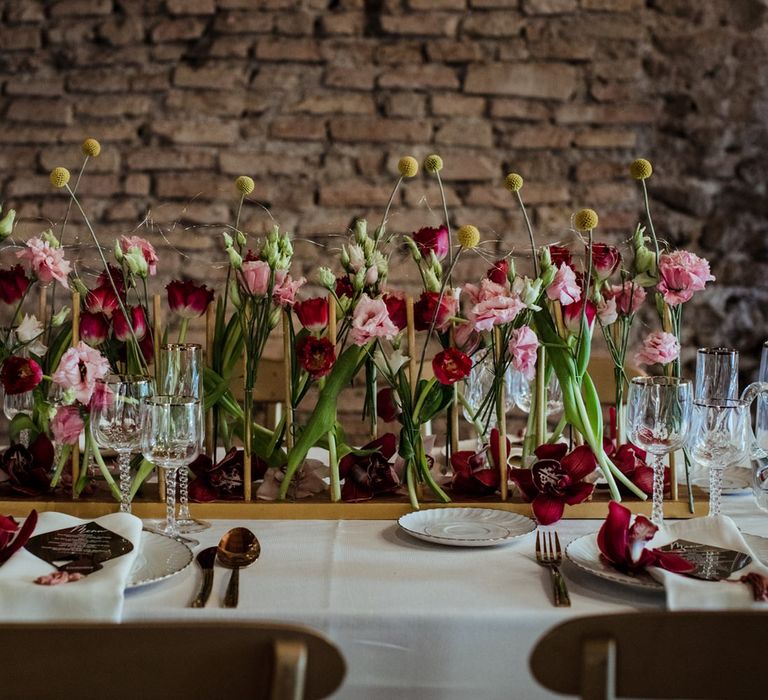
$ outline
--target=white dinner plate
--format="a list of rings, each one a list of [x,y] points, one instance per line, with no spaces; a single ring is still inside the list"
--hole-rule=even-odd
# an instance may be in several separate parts
[[[193,560],[193,553],[185,544],[165,535],[142,530],[139,551],[133,568],[130,574],[126,589],[136,588],[167,579],[179,573],[188,567]]]
[[[536,527],[535,522],[529,518],[519,514],[494,509],[474,508],[438,508],[411,512],[401,517],[398,521],[400,527],[414,537],[428,542],[461,547],[479,547],[496,545],[532,532]]]
[[[663,590],[663,585],[654,579],[647,572],[641,572],[633,576],[618,571],[602,561],[597,543],[597,537],[595,533],[578,538],[567,545],[565,552],[566,558],[576,566],[595,576],[630,587],[658,591]],[[768,562],[768,538],[757,535],[742,533],[744,539],[757,558],[764,563]]]

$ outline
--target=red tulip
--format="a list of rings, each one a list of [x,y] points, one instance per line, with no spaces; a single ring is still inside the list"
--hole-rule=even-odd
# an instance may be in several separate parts
[[[472,367],[472,361],[467,355],[456,348],[450,347],[445,350],[440,352],[433,358],[432,365],[435,376],[441,384],[447,385],[451,385],[464,378],[469,375]]]
[[[559,268],[561,264],[565,263],[569,267],[573,268],[573,261],[571,252],[566,247],[557,245],[549,245],[549,251],[552,262],[555,267]]]
[[[508,276],[509,272],[509,263],[507,259],[502,259],[495,262],[491,268],[489,268],[486,274],[487,278],[497,284],[502,285],[508,284],[509,280]]]
[[[446,330],[450,324],[451,317],[455,316],[457,312],[457,301],[451,294],[444,294],[438,309],[438,300],[441,296],[436,292],[432,292],[424,291],[414,306],[414,321],[416,330],[428,330],[435,318],[435,328],[440,331]]]
[[[119,306],[119,301],[114,291],[107,281],[107,286],[102,286],[88,292],[85,298],[85,306],[88,312],[104,314],[107,317],[111,317],[113,313]]]
[[[203,315],[214,298],[214,292],[205,285],[198,285],[190,281],[173,280],[166,287],[169,305],[172,312],[185,319],[197,318]]]
[[[296,303],[293,307],[302,326],[311,332],[318,333],[322,331],[327,327],[329,320],[329,303],[327,297],[315,297]]]
[[[19,302],[26,292],[30,284],[29,280],[26,276],[24,269],[21,265],[16,265],[6,270],[0,270],[0,299],[7,304],[15,304]]]
[[[386,306],[391,321],[399,330],[403,330],[407,325],[406,298],[404,294],[399,292],[389,292],[384,294],[382,298]]]
[[[602,243],[593,243],[592,248],[592,262],[594,274],[597,280],[602,282],[610,277],[616,270],[621,262],[621,255],[619,251],[616,247]]]
[[[377,392],[377,413],[380,418],[386,422],[393,422],[398,419],[401,413],[400,407],[397,402],[394,390],[390,387],[384,387]]]
[[[425,227],[412,234],[413,239],[422,255],[428,256],[433,251],[438,260],[444,259],[448,254],[450,246],[449,232],[446,226],[441,226],[437,228]]]
[[[108,275],[106,270],[101,272],[97,279],[97,288],[107,288],[112,289],[112,283],[110,280],[110,276],[121,296],[125,295],[125,285],[124,276],[121,269],[110,264],[109,263],[108,268],[110,274]]]
[[[326,338],[318,338],[312,335],[306,335],[299,338],[296,347],[298,360],[299,364],[313,379],[317,379],[326,375],[331,371],[336,360],[335,350],[333,344]]]
[[[147,320],[145,310],[140,306],[134,306],[129,308],[131,323],[137,341],[142,340],[146,334],[147,330]],[[130,327],[128,322],[122,311],[118,309],[113,316],[113,329],[115,338],[120,341],[124,342],[132,338]]]
[[[83,341],[93,347],[98,346],[106,340],[109,334],[109,323],[107,318],[104,313],[93,313],[86,311],[82,313],[80,320],[80,335]]]
[[[576,335],[580,332],[582,315],[584,307],[584,299],[579,302],[573,303],[562,307],[564,325],[569,332]],[[592,329],[597,311],[596,305],[590,300],[586,302],[585,315],[588,327]]]
[[[0,370],[0,380],[6,393],[10,395],[24,393],[32,390],[42,381],[43,373],[39,364],[34,359],[18,356],[10,356],[4,361]]]

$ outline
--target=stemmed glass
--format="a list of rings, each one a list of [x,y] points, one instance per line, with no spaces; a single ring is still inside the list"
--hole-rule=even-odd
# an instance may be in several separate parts
[[[768,511],[768,459],[761,455],[755,460],[753,476],[753,492],[758,506]],[[757,401],[756,436],[758,447],[764,451],[768,450],[768,394],[762,394]],[[763,346],[758,380],[763,383],[768,382],[768,341]]]
[[[33,391],[14,394],[5,393],[3,399],[3,413],[10,422],[15,416],[19,414],[24,414],[31,417],[34,410],[34,406]],[[19,435],[20,443],[25,447],[29,447],[29,430],[22,429]]]
[[[738,399],[738,377],[739,353],[735,349],[723,347],[714,348],[701,348],[697,351],[696,366],[696,376],[694,396],[695,401],[706,401],[712,399]]]
[[[630,441],[650,454],[653,471],[653,503],[651,519],[657,526],[663,525],[664,456],[681,448],[684,444],[689,429],[692,403],[692,387],[690,381],[671,377],[637,377],[632,379],[629,389],[627,413],[628,435]]]
[[[172,396],[192,396],[200,402],[199,431],[202,452],[204,437],[203,386],[203,350],[201,344],[167,344],[160,347],[158,367],[159,389],[162,394]],[[210,527],[210,523],[192,517],[189,508],[189,469],[184,465],[179,471],[179,510],[177,518],[178,531],[182,533],[198,532]]]
[[[119,485],[121,497],[120,512],[131,512],[130,493],[131,482],[130,469],[131,453],[138,450],[140,446],[140,425],[142,400],[154,395],[154,381],[146,376],[134,375],[111,375],[98,382],[90,416],[91,431],[98,445],[102,448],[113,448],[118,454]]]
[[[514,372],[513,385],[514,399],[518,408],[524,412],[528,413],[531,407],[532,397],[535,392],[535,381],[528,381],[522,373],[518,372]],[[546,410],[547,416],[551,416],[560,412],[563,408],[562,393],[556,374],[553,371],[547,386],[547,397]]]
[[[200,403],[195,397],[184,396],[155,395],[144,400],[142,404],[141,419],[141,449],[145,458],[166,471],[166,521],[158,531],[164,534],[178,539],[179,533],[176,524],[176,475],[179,468],[185,467],[198,456],[200,448],[200,423],[199,419]]]

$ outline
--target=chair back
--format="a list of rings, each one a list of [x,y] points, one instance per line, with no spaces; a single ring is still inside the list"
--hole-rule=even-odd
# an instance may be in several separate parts
[[[266,623],[222,623],[146,624],[0,625],[0,646],[3,650],[3,677],[0,683],[0,696],[5,700],[44,700],[65,697],[92,699],[129,700],[157,698],[183,698],[187,700],[212,700],[216,698],[237,698],[241,700],[308,700],[328,697],[340,686],[345,674],[345,662],[338,648],[317,632],[304,627]]]
[[[612,698],[747,700],[765,696],[765,680],[762,676],[765,656],[768,614],[756,612],[656,612],[579,618],[567,621],[548,632],[536,645],[530,659],[530,666],[535,679],[546,688],[557,693],[577,695],[585,700],[605,700]]]

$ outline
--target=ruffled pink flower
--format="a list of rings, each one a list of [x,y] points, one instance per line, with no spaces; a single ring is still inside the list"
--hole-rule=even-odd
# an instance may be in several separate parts
[[[535,369],[539,344],[538,338],[532,329],[528,326],[522,326],[521,328],[515,329],[511,332],[508,348],[512,366],[515,370],[523,374],[525,378],[529,381],[533,380],[535,373]]]
[[[522,300],[516,295],[505,294],[490,298],[473,306],[468,315],[470,320],[474,322],[474,326],[477,331],[485,331],[490,330],[495,326],[511,323],[526,306]]]
[[[275,273],[275,282],[273,290],[273,299],[275,303],[280,306],[292,306],[296,301],[296,294],[306,281],[305,276],[295,280],[284,270],[280,270]]]
[[[615,323],[618,318],[618,312],[615,298],[603,299],[597,304],[597,315],[602,325],[607,326]]]
[[[50,244],[38,237],[27,240],[25,249],[17,252],[17,257],[27,263],[31,272],[35,275],[41,284],[46,285],[55,280],[68,289],[68,282],[67,277],[71,270],[71,264],[64,257],[64,251],[60,248],[53,248]]]
[[[711,275],[708,261],[688,251],[680,250],[662,254],[659,259],[659,275],[660,279],[657,289],[662,295],[666,303],[670,305],[677,305],[689,301],[695,292],[703,290],[707,281],[714,281],[715,277]]]
[[[242,265],[241,274],[243,285],[247,293],[253,296],[264,296],[268,293],[271,270],[267,262],[260,260],[246,260]]]
[[[624,315],[631,315],[637,312],[644,302],[646,298],[647,294],[644,288],[630,281],[626,281],[619,285],[613,285],[604,289],[604,296],[606,300],[613,299],[616,303],[616,308],[618,312]]]
[[[641,364],[667,364],[677,359],[680,352],[680,344],[673,334],[661,331],[656,331],[649,334],[644,340],[642,349],[635,356],[635,361]]]
[[[97,350],[88,346],[85,342],[80,341],[77,346],[69,349],[63,354],[58,367],[52,376],[53,382],[65,389],[74,389],[76,399],[86,406],[90,402],[97,380],[102,378],[111,370],[108,360]]]
[[[396,325],[391,321],[384,301],[380,299],[370,299],[367,294],[363,294],[357,304],[353,313],[350,335],[352,342],[359,346],[365,345],[374,338],[382,338],[391,339],[395,337],[399,331]]]
[[[120,245],[123,252],[128,253],[131,248],[138,248],[142,254],[148,266],[149,275],[156,275],[158,258],[155,250],[151,243],[142,237],[136,236],[122,236],[120,240]]]
[[[80,415],[79,407],[74,406],[60,406],[50,424],[51,431],[53,435],[55,442],[59,444],[75,444],[78,442],[80,433],[84,430],[84,423]]]
[[[564,307],[579,301],[582,295],[581,289],[577,282],[576,275],[573,269],[564,263],[561,263],[553,281],[546,289],[546,294],[549,299],[559,301]]]
[[[609,278],[615,271],[621,263],[621,255],[619,251],[616,247],[602,243],[594,243],[592,247],[592,264],[594,274],[597,280],[601,282]]]
[[[464,285],[463,292],[469,300],[472,305],[476,305],[482,302],[499,296],[503,296],[509,294],[509,286],[506,284],[501,284],[489,278],[483,278],[478,286],[468,283]]]

